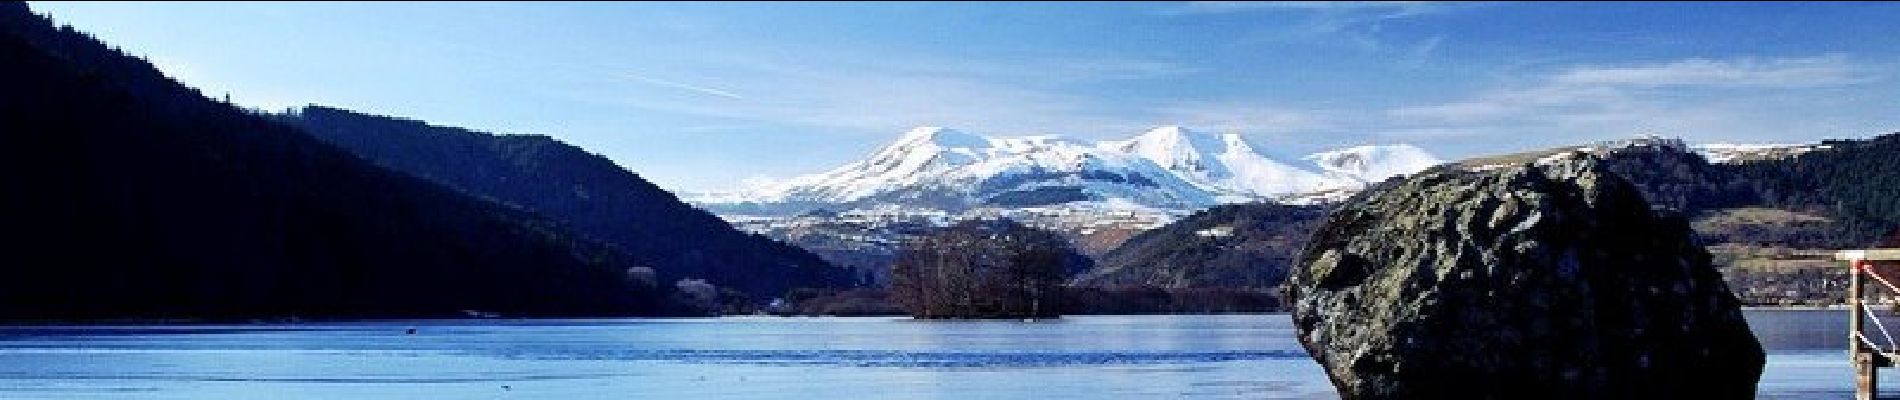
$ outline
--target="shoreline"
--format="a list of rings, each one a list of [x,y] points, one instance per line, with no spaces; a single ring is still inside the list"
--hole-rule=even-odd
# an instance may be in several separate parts
[[[518,317],[469,317],[357,318],[295,318],[228,320],[176,318],[170,319],[139,319],[135,318],[91,320],[0,320],[0,328],[163,325],[187,326],[220,325],[232,326],[255,325],[285,325],[364,322],[388,322],[409,321],[414,322],[485,321],[509,322],[563,320],[607,320],[630,319],[654,320],[731,319],[783,319],[787,320],[831,318],[897,318],[912,320],[905,315],[793,315],[738,314],[720,316],[578,316]],[[1193,313],[1071,314],[1045,320],[1056,320],[1077,317],[1153,316],[1269,316],[1290,314],[1285,311],[1265,312]],[[1824,306],[1743,306],[1742,311],[1847,311],[1845,304]],[[1010,321],[1019,319],[1004,318],[1000,319],[914,319],[921,321]]]
[[[1841,305],[1772,305],[1748,306],[1743,306],[1741,310],[1748,311],[1845,311],[1850,310],[1849,306],[1843,304]]]

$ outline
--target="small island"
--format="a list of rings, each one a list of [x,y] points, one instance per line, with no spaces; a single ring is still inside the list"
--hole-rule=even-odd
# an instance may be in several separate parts
[[[895,260],[892,271],[891,299],[902,309],[918,319],[1031,319],[1056,318],[1061,316],[1064,280],[1073,272],[1087,269],[1091,263],[1087,257],[1074,250],[1059,236],[1005,219],[966,221],[911,241]]]

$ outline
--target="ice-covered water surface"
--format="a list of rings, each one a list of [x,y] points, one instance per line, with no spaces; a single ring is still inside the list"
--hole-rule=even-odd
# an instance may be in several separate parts
[[[1081,316],[1046,322],[926,322],[895,318],[787,318],[391,321],[278,325],[109,326],[0,328],[0,398],[153,398],[394,399],[429,398],[525,399],[534,398],[959,398],[1332,398],[1324,373],[1299,349],[1286,315],[1235,315],[1231,316]],[[1750,317],[1771,349],[1770,367],[1762,385],[1765,397],[1845,397],[1852,381],[1837,345],[1842,332],[1826,329],[1846,316],[1833,312],[1754,312]]]

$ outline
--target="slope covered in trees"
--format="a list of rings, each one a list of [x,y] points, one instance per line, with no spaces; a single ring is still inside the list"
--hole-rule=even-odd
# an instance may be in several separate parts
[[[1829,241],[1833,247],[1860,247],[1874,245],[1882,239],[1895,234],[1900,225],[1900,132],[1863,140],[1826,141],[1828,148],[1809,152],[1792,158],[1744,163],[1732,168],[1739,177],[1753,183],[1764,205],[1791,210],[1813,210],[1832,217],[1840,224],[1839,236]]]
[[[57,27],[19,2],[0,2],[0,169],[0,219],[11,234],[0,245],[0,318],[225,318],[285,316],[370,317],[459,315],[465,309],[513,315],[625,315],[654,310],[657,297],[651,287],[639,288],[623,272],[639,264],[611,248],[567,233],[559,223],[520,209],[485,201],[408,175],[383,169],[288,126],[216,101],[165,77],[144,60],[129,56],[69,27]]]
[[[1149,286],[1165,288],[1212,287],[1274,288],[1282,283],[1310,233],[1325,216],[1323,207],[1254,203],[1217,206],[1197,213],[1165,226],[1140,233],[1101,257],[1098,267],[1074,280],[1077,286]]]
[[[803,249],[737,230],[715,216],[684,203],[671,194],[601,156],[543,135],[497,135],[401,119],[361,114],[338,109],[312,106],[280,118],[302,127],[315,136],[342,147],[374,162],[551,217],[580,233],[620,247],[656,269],[662,282],[701,278],[721,288],[734,288],[760,299],[783,296],[789,288],[847,287],[856,280],[849,271],[837,268]]]
[[[1659,147],[1633,147],[1598,153],[1607,168],[1636,185],[1653,207],[1682,212],[1700,222],[1700,235],[1707,244],[1735,242],[1759,245],[1811,248],[1866,247],[1900,228],[1900,135],[1888,134],[1865,140],[1826,141],[1821,148],[1786,157],[1717,164],[1683,148]],[[1778,214],[1778,218],[1739,218],[1760,223],[1736,224],[1738,213],[1758,217]]]
[[[1630,146],[1596,153],[1611,172],[1630,181],[1654,208],[1692,215],[1711,210],[1748,206],[1761,203],[1761,199],[1753,185],[1734,171],[1735,166],[1728,164],[1713,164],[1677,141],[1669,141],[1675,145]]]

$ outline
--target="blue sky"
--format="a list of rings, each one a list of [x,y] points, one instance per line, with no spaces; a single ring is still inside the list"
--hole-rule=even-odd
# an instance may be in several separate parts
[[[151,60],[175,78],[248,106],[276,109],[314,103],[500,133],[545,133],[601,154],[667,188],[700,191],[730,189],[743,179],[813,173],[859,158],[912,126],[934,125],[993,135],[1056,134],[1089,140],[1125,137],[1159,124],[1244,133],[1260,149],[1283,159],[1346,145],[1408,143],[1454,158],[1654,133],[1702,142],[1805,142],[1899,131],[1900,4],[1880,3],[1483,3],[1387,2],[1303,3],[464,3],[34,3],[34,9]]]

